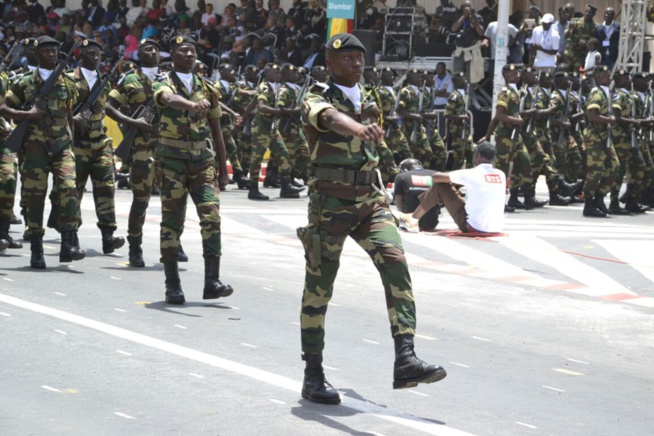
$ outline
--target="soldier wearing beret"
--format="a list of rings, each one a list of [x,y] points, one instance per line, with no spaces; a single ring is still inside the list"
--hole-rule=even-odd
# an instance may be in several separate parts
[[[434,154],[429,143],[424,124],[423,112],[429,103],[429,96],[424,93],[425,81],[422,72],[414,68],[407,73],[407,86],[401,89],[399,96],[400,101],[397,110],[403,121],[404,134],[408,138],[411,151],[414,157],[424,163],[428,167],[430,167]]]
[[[654,102],[650,101],[652,97],[650,83],[650,75],[645,72],[634,74],[633,80],[635,95],[636,112],[641,121],[641,127],[636,131],[638,136],[639,143],[646,167],[643,183],[636,185],[633,180],[629,179],[627,191],[632,194],[625,199],[626,204],[625,209],[629,210],[638,206],[642,203],[650,207],[651,199],[654,195],[654,165],[652,157],[652,153],[654,148],[654,134],[652,134],[652,126],[654,125],[652,109]]]
[[[103,80],[98,70],[102,47],[93,40],[84,40],[81,44],[81,65],[68,75],[75,84],[79,96],[74,119],[76,134],[74,138],[73,147],[76,163],[76,183],[79,200],[81,204],[87,179],[91,178],[96,213],[98,220],[97,226],[101,230],[103,254],[109,254],[125,244],[124,238],[113,236],[117,226],[115,212],[115,172],[112,139],[105,134],[104,117],[111,86],[107,83],[99,98],[91,106],[85,104],[96,84]],[[78,226],[81,226],[81,212],[78,212]]]
[[[73,82],[64,74],[58,77],[53,91],[44,97],[45,103],[45,112],[36,106],[27,111],[18,109],[32,102],[33,96],[50,76],[57,65],[59,49],[59,43],[50,37],[42,36],[37,39],[36,52],[40,68],[25,75],[9,89],[2,107],[2,114],[14,120],[26,119],[30,120],[20,153],[24,156],[21,169],[25,184],[24,193],[26,197],[26,231],[31,243],[31,252],[30,267],[43,270],[46,266],[43,251],[43,220],[44,202],[47,189],[48,172],[52,172],[57,189],[59,209],[58,217],[58,225],[61,231],[61,241],[60,262],[69,262],[83,259],[85,255],[76,242],[78,199],[75,183],[75,161],[72,149],[73,118],[72,109],[77,99],[77,92]]]
[[[586,179],[584,187],[584,195],[585,203],[582,216],[591,217],[606,217],[609,211],[604,202],[604,197],[610,190],[618,176],[620,165],[612,140],[609,126],[616,125],[616,118],[613,113],[622,109],[613,99],[609,86],[611,79],[611,70],[605,66],[595,67],[593,75],[596,83],[595,87],[591,90],[587,100],[588,124],[584,130],[584,143],[587,155],[587,161]]]
[[[567,39],[566,49],[563,53],[563,62],[567,64],[572,71],[577,71],[585,66],[585,59],[587,52],[586,44],[592,38],[596,38],[596,26],[593,19],[598,9],[592,5],[587,5],[583,17],[576,19],[572,19],[564,33],[563,38]]]
[[[439,171],[444,171],[446,166],[447,156],[446,146],[439,132],[439,120],[440,114],[435,110],[434,103],[436,96],[436,89],[435,72],[424,70],[422,74],[425,85],[424,90],[424,111],[423,116],[424,120],[425,130],[431,150],[433,154],[433,160],[427,165],[432,169]]]
[[[249,169],[251,161],[251,123],[256,103],[256,90],[260,71],[255,65],[247,65],[243,72],[243,80],[238,82],[239,90],[233,101],[233,107],[235,111],[241,115],[241,123],[235,122],[235,139],[239,155],[239,159],[244,172]]]
[[[306,363],[302,393],[303,398],[319,403],[340,404],[339,393],[326,381],[322,364],[325,332],[324,327],[326,310],[331,297],[345,238],[350,236],[373,258],[383,282],[392,334],[395,342],[394,388],[404,388],[439,381],[447,375],[443,368],[427,364],[414,355],[414,341],[416,313],[407,263],[403,253],[401,238],[375,171],[379,161],[376,145],[383,139],[384,133],[378,122],[381,110],[359,83],[363,74],[365,48],[357,38],[349,34],[337,34],[328,41],[326,60],[330,76],[327,82],[328,88],[321,93],[312,93],[304,99],[301,112],[303,125],[312,151],[311,164],[315,171],[309,205],[309,224],[297,230],[305,249],[306,271],[301,316],[301,335],[303,359]]]
[[[317,82],[321,82],[322,83],[326,82],[328,77],[328,73],[325,67],[323,66],[314,66],[311,70],[311,75]]]
[[[387,67],[381,71],[381,86],[377,87],[381,103],[381,107],[385,129],[386,129],[385,142],[394,154],[398,162],[411,158],[412,154],[407,139],[399,125],[399,118],[396,110],[399,103],[399,89],[394,89],[395,73],[391,68]]]
[[[159,74],[160,46],[156,41],[149,39],[143,39],[138,46],[138,52],[141,66],[128,73],[109,94],[109,104],[106,109],[108,115],[118,122],[138,131],[131,146],[130,153],[130,182],[133,199],[129,212],[127,238],[129,245],[129,265],[133,267],[145,267],[142,248],[143,227],[147,210],[153,189],[154,173],[155,149],[158,140],[153,95],[153,84]],[[124,106],[129,107],[129,115],[122,114],[118,109]],[[135,118],[138,108],[141,116]]]
[[[645,175],[645,162],[636,136],[632,142],[632,132],[637,130],[640,126],[640,121],[637,116],[635,98],[631,92],[632,82],[629,71],[619,70],[614,74],[615,88],[615,95],[614,100],[621,109],[614,111],[617,123],[612,131],[612,139],[618,159],[620,163],[618,174],[611,187],[609,213],[617,215],[625,215],[631,212],[642,213],[643,209],[632,201],[629,206],[631,210],[626,210],[620,206],[619,192],[628,169],[631,187],[642,185]],[[627,190],[623,199],[632,197],[637,198],[634,193]]]
[[[448,134],[451,139],[452,148],[453,152],[452,157],[452,169],[456,170],[464,168],[467,160],[468,167],[472,165],[472,132],[470,124],[470,116],[466,113],[467,102],[469,98],[468,82],[463,71],[452,75],[452,81],[454,88],[447,100],[444,116],[447,121],[447,128]]]
[[[178,269],[178,252],[186,214],[187,199],[190,195],[196,206],[202,232],[202,246],[205,268],[203,299],[213,299],[230,296],[234,292],[231,286],[220,282],[221,237],[218,184],[227,184],[229,177],[226,164],[225,149],[221,133],[220,118],[222,114],[219,104],[220,93],[213,85],[192,73],[197,57],[195,41],[189,37],[175,36],[169,42],[173,64],[173,71],[157,80],[153,86],[153,96],[159,117],[159,142],[155,150],[157,158],[156,179],[160,185],[162,218],[160,236],[161,259],[165,272],[166,302],[170,304],[183,304],[185,300]]]

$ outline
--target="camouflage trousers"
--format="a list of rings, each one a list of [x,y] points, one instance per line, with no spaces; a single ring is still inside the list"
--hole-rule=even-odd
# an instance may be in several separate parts
[[[511,180],[510,187],[523,187],[529,190],[534,186],[531,161],[521,135],[518,133],[513,141],[510,136],[496,136],[496,153],[495,167],[505,173]],[[513,167],[510,173],[510,163],[513,163]]]
[[[522,134],[525,146],[529,154],[532,167],[532,180],[535,185],[541,174],[545,176],[548,187],[550,191],[556,190],[556,189],[561,177],[555,168],[552,164],[552,160],[549,154],[544,151],[540,141],[541,137],[538,133],[530,134],[523,132]],[[542,138],[547,140],[547,136]]]
[[[591,128],[587,128],[584,132],[584,143],[587,155],[586,168],[586,176],[584,188],[584,197],[592,199],[598,194],[602,196],[606,195],[610,190],[619,172],[620,163],[618,159],[613,144],[607,149],[607,143],[606,136],[603,137],[593,132]]]
[[[325,325],[325,317],[328,305],[333,293],[333,287],[339,267],[341,254],[346,239],[349,235],[366,251],[373,261],[382,279],[392,335],[407,334],[415,334],[416,316],[411,280],[400,237],[394,218],[388,206],[374,192],[352,201],[315,193],[310,196],[309,209],[309,225],[298,229],[298,234],[304,246],[306,263],[305,284],[302,301],[301,318],[301,330],[302,352],[307,353],[319,353],[324,349]]]
[[[66,146],[56,154],[49,154],[42,142],[26,140],[22,148],[23,160],[21,170],[24,186],[22,193],[25,197],[25,203],[26,211],[25,216],[27,229],[26,231],[29,236],[42,237],[44,233],[43,222],[44,204],[48,186],[48,173],[52,173],[54,179],[59,207],[59,227],[61,231],[76,231],[78,227],[77,221],[78,203],[78,198],[76,186],[76,170],[75,159],[71,146]]]
[[[194,160],[185,160],[163,157],[159,156],[157,160],[157,167],[155,171],[159,173],[156,177],[159,182],[162,218],[160,230],[160,244],[161,262],[167,262],[176,260],[180,244],[180,239],[184,229],[187,201],[189,194],[195,205],[200,223],[202,239],[203,257],[208,258],[221,256],[221,224],[219,191],[212,157]]]
[[[581,177],[581,170],[583,162],[581,153],[574,137],[568,134],[564,131],[561,145],[559,145],[560,127],[553,126],[551,132],[551,137],[553,140],[553,150],[555,158],[556,166],[560,174],[564,176],[567,181],[575,182]]]
[[[73,149],[76,165],[76,184],[78,196],[78,227],[82,226],[82,221],[80,207],[87,181],[90,177],[93,189],[93,196],[99,229],[107,228],[115,230],[117,228],[115,212],[115,168],[113,155],[112,140],[104,135],[98,138],[74,140]]]
[[[430,165],[434,156],[425,128],[422,124],[417,124],[414,135],[414,124],[407,124],[404,125],[404,134],[409,140],[409,146],[414,158],[419,160],[426,169]]]
[[[617,136],[619,137],[614,136],[615,143],[614,144],[616,154],[619,161],[619,168],[615,179],[611,187],[611,201],[617,201],[624,178],[628,169],[630,182],[627,186],[642,185],[645,178],[645,173],[646,165],[640,147],[632,148],[630,135]],[[631,196],[637,193],[627,191],[627,196]]]
[[[153,146],[141,146],[132,149],[130,171],[130,182],[132,194],[132,203],[130,209],[128,221],[128,239],[140,245],[142,241],[143,227],[146,217],[146,213],[151,197],[154,181],[155,152]]]
[[[232,134],[232,130],[233,126],[230,124],[223,124],[221,121],[221,128],[226,154],[227,159],[230,163],[233,171],[242,171],[242,168],[238,152],[238,148],[235,140]]]
[[[641,151],[645,165],[644,177],[642,183],[638,183],[629,176],[627,188],[627,191],[637,198],[641,196],[648,190],[654,189],[654,163],[650,149],[647,142],[641,137],[640,144]],[[653,143],[651,147],[654,147]]]
[[[394,156],[392,150],[388,146],[384,140],[380,140],[377,144],[376,148],[380,159],[379,166],[380,171],[382,178],[382,180],[386,183],[394,180],[396,175],[399,174],[399,170],[395,162]]]
[[[412,157],[411,149],[410,149],[408,141],[402,129],[392,126],[391,126],[385,139],[386,143],[393,153],[397,155],[399,161],[401,161]]]
[[[235,126],[232,132],[232,137],[234,138],[237,149],[238,157],[242,168],[245,171],[249,169],[251,164],[251,156],[252,150],[251,137],[243,135],[243,126]]]
[[[444,171],[446,167],[447,159],[447,152],[445,144],[438,130],[434,124],[429,131],[431,131],[430,146],[432,151],[433,157],[431,163],[427,164],[429,168],[438,171]]]
[[[13,216],[13,211],[17,186],[17,161],[16,154],[4,148],[0,148],[0,220],[11,220]]]
[[[308,142],[302,130],[296,125],[292,125],[291,129],[284,139],[284,141],[288,151],[289,161],[292,168],[291,172],[293,178],[303,178],[307,174],[310,157]]]
[[[585,66],[585,60],[587,53],[583,50],[575,50],[567,47],[563,54],[563,62],[567,64],[569,68],[569,71],[578,71]]]
[[[255,187],[258,181],[264,154],[266,150],[270,147],[271,158],[278,169],[281,178],[285,179],[290,177],[290,170],[291,168],[288,156],[288,150],[278,129],[270,130],[270,126],[264,121],[257,122],[257,117],[252,124],[252,159],[250,165],[249,172],[251,183]]]
[[[456,129],[452,129],[450,132],[451,136],[452,158],[452,170],[457,170],[466,167],[472,167],[472,159],[473,151],[471,143],[472,143],[472,139],[469,135],[466,139],[462,137],[464,131]]]

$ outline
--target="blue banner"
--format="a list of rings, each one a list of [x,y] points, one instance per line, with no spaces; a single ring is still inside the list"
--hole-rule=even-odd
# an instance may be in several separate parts
[[[327,9],[326,13],[328,18],[332,18],[355,19],[355,0],[327,0]]]

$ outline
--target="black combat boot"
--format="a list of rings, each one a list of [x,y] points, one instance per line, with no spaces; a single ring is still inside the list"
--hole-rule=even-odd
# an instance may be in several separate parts
[[[205,267],[205,278],[203,294],[203,299],[215,299],[230,296],[233,292],[233,288],[228,284],[223,284],[220,280],[220,257],[210,257],[204,259]]]
[[[597,209],[598,209],[603,212],[603,213],[608,214],[610,213],[604,201],[604,195],[599,193],[595,195],[593,203]]]
[[[185,299],[183,291],[181,287],[181,281],[179,276],[178,263],[176,260],[173,261],[164,262],[165,282],[165,299],[166,303],[171,304],[180,305],[185,303]]]
[[[608,210],[611,215],[630,215],[630,212],[625,209],[621,207],[618,200],[614,200],[612,199],[609,206]]]
[[[246,190],[250,188],[250,181],[242,170],[235,170],[234,173],[233,177],[235,182],[236,182],[238,189],[241,189]]]
[[[188,262],[189,260],[188,256],[186,254],[183,249],[182,245],[180,243],[177,255],[177,261],[180,262]]]
[[[51,205],[51,209],[47,222],[47,227],[50,228],[54,229],[58,232],[60,232],[59,223],[60,210],[58,204],[52,203]]]
[[[9,244],[10,245],[8,240],[0,238],[0,252],[2,252],[9,248]]]
[[[142,238],[132,237],[128,236],[127,238],[129,245],[129,266],[143,268],[141,267],[145,267],[143,256],[143,252],[141,246],[142,242]]]
[[[44,256],[42,237],[31,236],[30,240],[31,246],[31,252],[30,267],[34,269],[45,269],[46,267]]]
[[[394,336],[395,348],[394,378],[393,389],[398,389],[414,387],[421,383],[431,383],[439,381],[446,377],[447,373],[442,367],[428,364],[417,357],[414,350],[414,336],[409,334]]]
[[[20,218],[15,215],[13,215],[10,224],[13,225],[19,225],[23,223],[23,222]]]
[[[258,184],[259,183],[255,184],[251,184],[250,189],[249,187],[248,199],[253,200],[258,200],[265,201],[270,200],[268,196],[263,194],[259,191]]]
[[[583,216],[588,217],[605,217],[608,215],[602,211],[596,206],[595,201],[590,199],[591,198],[586,198],[584,207],[583,212]]]
[[[583,186],[584,182],[583,179],[573,183],[567,183],[563,177],[561,177],[558,184],[559,194],[564,197],[569,197],[576,194],[580,193],[580,188],[584,187]]]
[[[572,201],[571,197],[564,196],[554,191],[550,191],[550,197],[549,204],[555,206],[565,206],[569,205]]]
[[[291,184],[290,179],[284,178],[281,182],[280,198],[300,198],[300,192],[304,191],[305,187],[295,187]]]
[[[518,188],[511,188],[510,191],[510,197],[508,202],[508,206],[513,208],[516,209],[525,209],[525,205],[518,198]]]
[[[125,243],[125,239],[122,237],[113,237],[114,229],[109,227],[101,227],[102,241],[103,254],[108,254],[112,253],[117,249],[121,248]]]
[[[278,171],[276,166],[274,166],[269,163],[266,169],[266,175],[263,182],[263,187],[280,188],[281,186],[281,180],[280,182]]]
[[[76,232],[70,231],[61,231],[61,246],[59,260],[60,262],[65,263],[81,260],[85,258],[85,251],[81,249],[75,241]]]
[[[303,398],[316,403],[327,404],[338,404],[341,402],[340,395],[326,379],[322,365],[322,353],[311,354],[307,353],[301,357],[306,363],[304,373],[304,377],[302,390],[301,394]]]
[[[531,210],[535,208],[539,208],[544,206],[549,202],[546,200],[540,200],[536,199],[535,194],[535,188],[525,189],[525,200],[524,204],[526,210]]]
[[[632,196],[628,196],[625,206],[625,210],[626,210],[631,213],[635,213],[637,214],[644,213],[648,210],[650,210],[646,207],[644,207],[637,202]]]
[[[24,247],[20,242],[13,240],[9,233],[9,229],[11,224],[11,220],[0,219],[0,241],[4,240],[8,243],[6,248],[15,249],[19,249]],[[3,246],[2,242],[0,242],[0,248]]]

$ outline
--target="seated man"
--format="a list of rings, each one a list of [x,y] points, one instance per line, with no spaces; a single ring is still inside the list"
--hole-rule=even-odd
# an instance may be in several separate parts
[[[420,203],[420,196],[429,190],[433,183],[432,177],[436,171],[424,169],[421,162],[416,159],[406,159],[400,163],[400,171],[402,172],[395,177],[394,186],[394,192],[395,202],[399,211],[408,214],[414,212]],[[440,211],[440,207],[436,206],[427,211],[425,215],[420,218],[419,223],[419,229],[429,231],[435,229],[438,223],[438,218]]]
[[[439,172],[434,173],[432,177],[433,185],[424,193],[420,197],[420,204],[412,214],[404,213],[397,213],[401,228],[414,233],[419,231],[419,221],[427,212],[442,202],[462,232],[491,233],[501,232],[503,228],[504,203],[506,194],[506,176],[502,171],[494,168],[492,164],[496,154],[496,148],[489,142],[483,142],[476,147],[473,157],[474,168],[458,170],[447,173]],[[461,198],[453,184],[462,185],[466,188],[466,194],[467,202]]]

